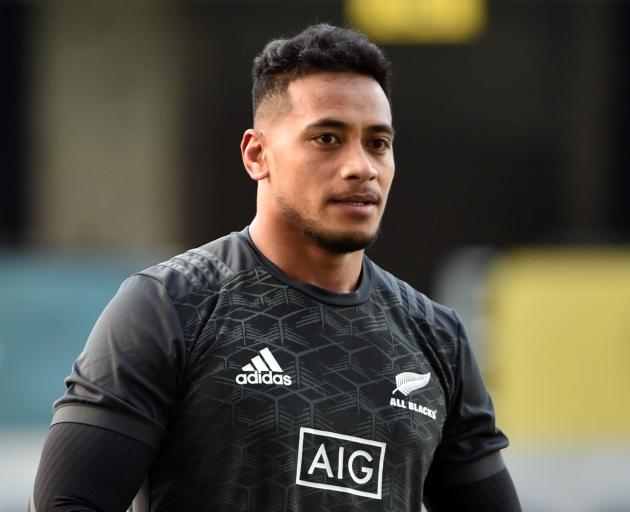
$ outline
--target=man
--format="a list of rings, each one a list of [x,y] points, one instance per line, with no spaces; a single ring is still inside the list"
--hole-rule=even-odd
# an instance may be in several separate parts
[[[32,501],[37,511],[122,511],[133,501],[133,511],[419,511],[423,498],[430,510],[441,512],[472,510],[512,512],[520,510],[512,482],[499,453],[508,441],[495,427],[493,410],[460,322],[454,312],[432,301],[372,263],[363,253],[376,237],[394,173],[393,136],[389,96],[389,64],[380,50],[357,32],[319,24],[288,40],[273,40],[254,61],[254,127],[244,132],[241,147],[245,169],[258,184],[256,216],[250,226],[128,278],[98,321],[68,380],[66,393],[55,405],[54,420],[44,447]]]

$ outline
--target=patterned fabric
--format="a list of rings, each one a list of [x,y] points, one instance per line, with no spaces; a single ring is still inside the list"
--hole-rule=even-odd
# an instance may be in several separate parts
[[[457,316],[450,310],[433,302],[364,258],[361,281],[356,292],[339,295],[293,280],[258,252],[244,229],[130,277],[104,312],[67,380],[68,391],[55,405],[55,422],[72,421],[103,426],[145,442],[158,451],[147,482],[133,510],[227,511],[420,511],[424,481],[430,467],[473,462],[508,445],[505,436],[494,427],[494,411]]]

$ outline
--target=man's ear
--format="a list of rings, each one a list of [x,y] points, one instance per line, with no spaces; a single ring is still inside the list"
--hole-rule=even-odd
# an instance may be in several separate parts
[[[240,147],[241,147],[242,158],[246,171],[253,180],[258,181],[267,178],[269,174],[268,170],[267,163],[264,157],[264,150],[262,136],[262,132],[254,129],[249,129],[244,132]]]

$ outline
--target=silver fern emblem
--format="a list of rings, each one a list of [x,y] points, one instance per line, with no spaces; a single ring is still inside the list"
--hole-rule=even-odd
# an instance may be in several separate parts
[[[412,392],[426,386],[430,379],[431,373],[421,374],[410,372],[404,372],[396,375],[396,384],[397,386],[392,393],[393,394],[397,391],[402,392],[406,397]]]

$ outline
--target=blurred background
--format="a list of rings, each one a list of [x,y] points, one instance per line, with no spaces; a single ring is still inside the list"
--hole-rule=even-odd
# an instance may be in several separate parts
[[[255,187],[243,171],[238,147],[243,130],[250,126],[250,68],[253,57],[271,37],[294,34],[314,21],[358,27],[384,48],[396,70],[393,96],[397,171],[382,235],[369,254],[383,267],[461,312],[495,401],[499,425],[511,436],[511,446],[505,453],[526,512],[618,512],[630,510],[630,212],[630,66],[630,2],[598,0],[209,0],[203,1],[61,0],[54,2],[0,2],[0,351],[0,511],[23,511],[29,497],[53,401],[64,392],[63,382],[101,310],[128,274],[246,225],[254,215]]]

